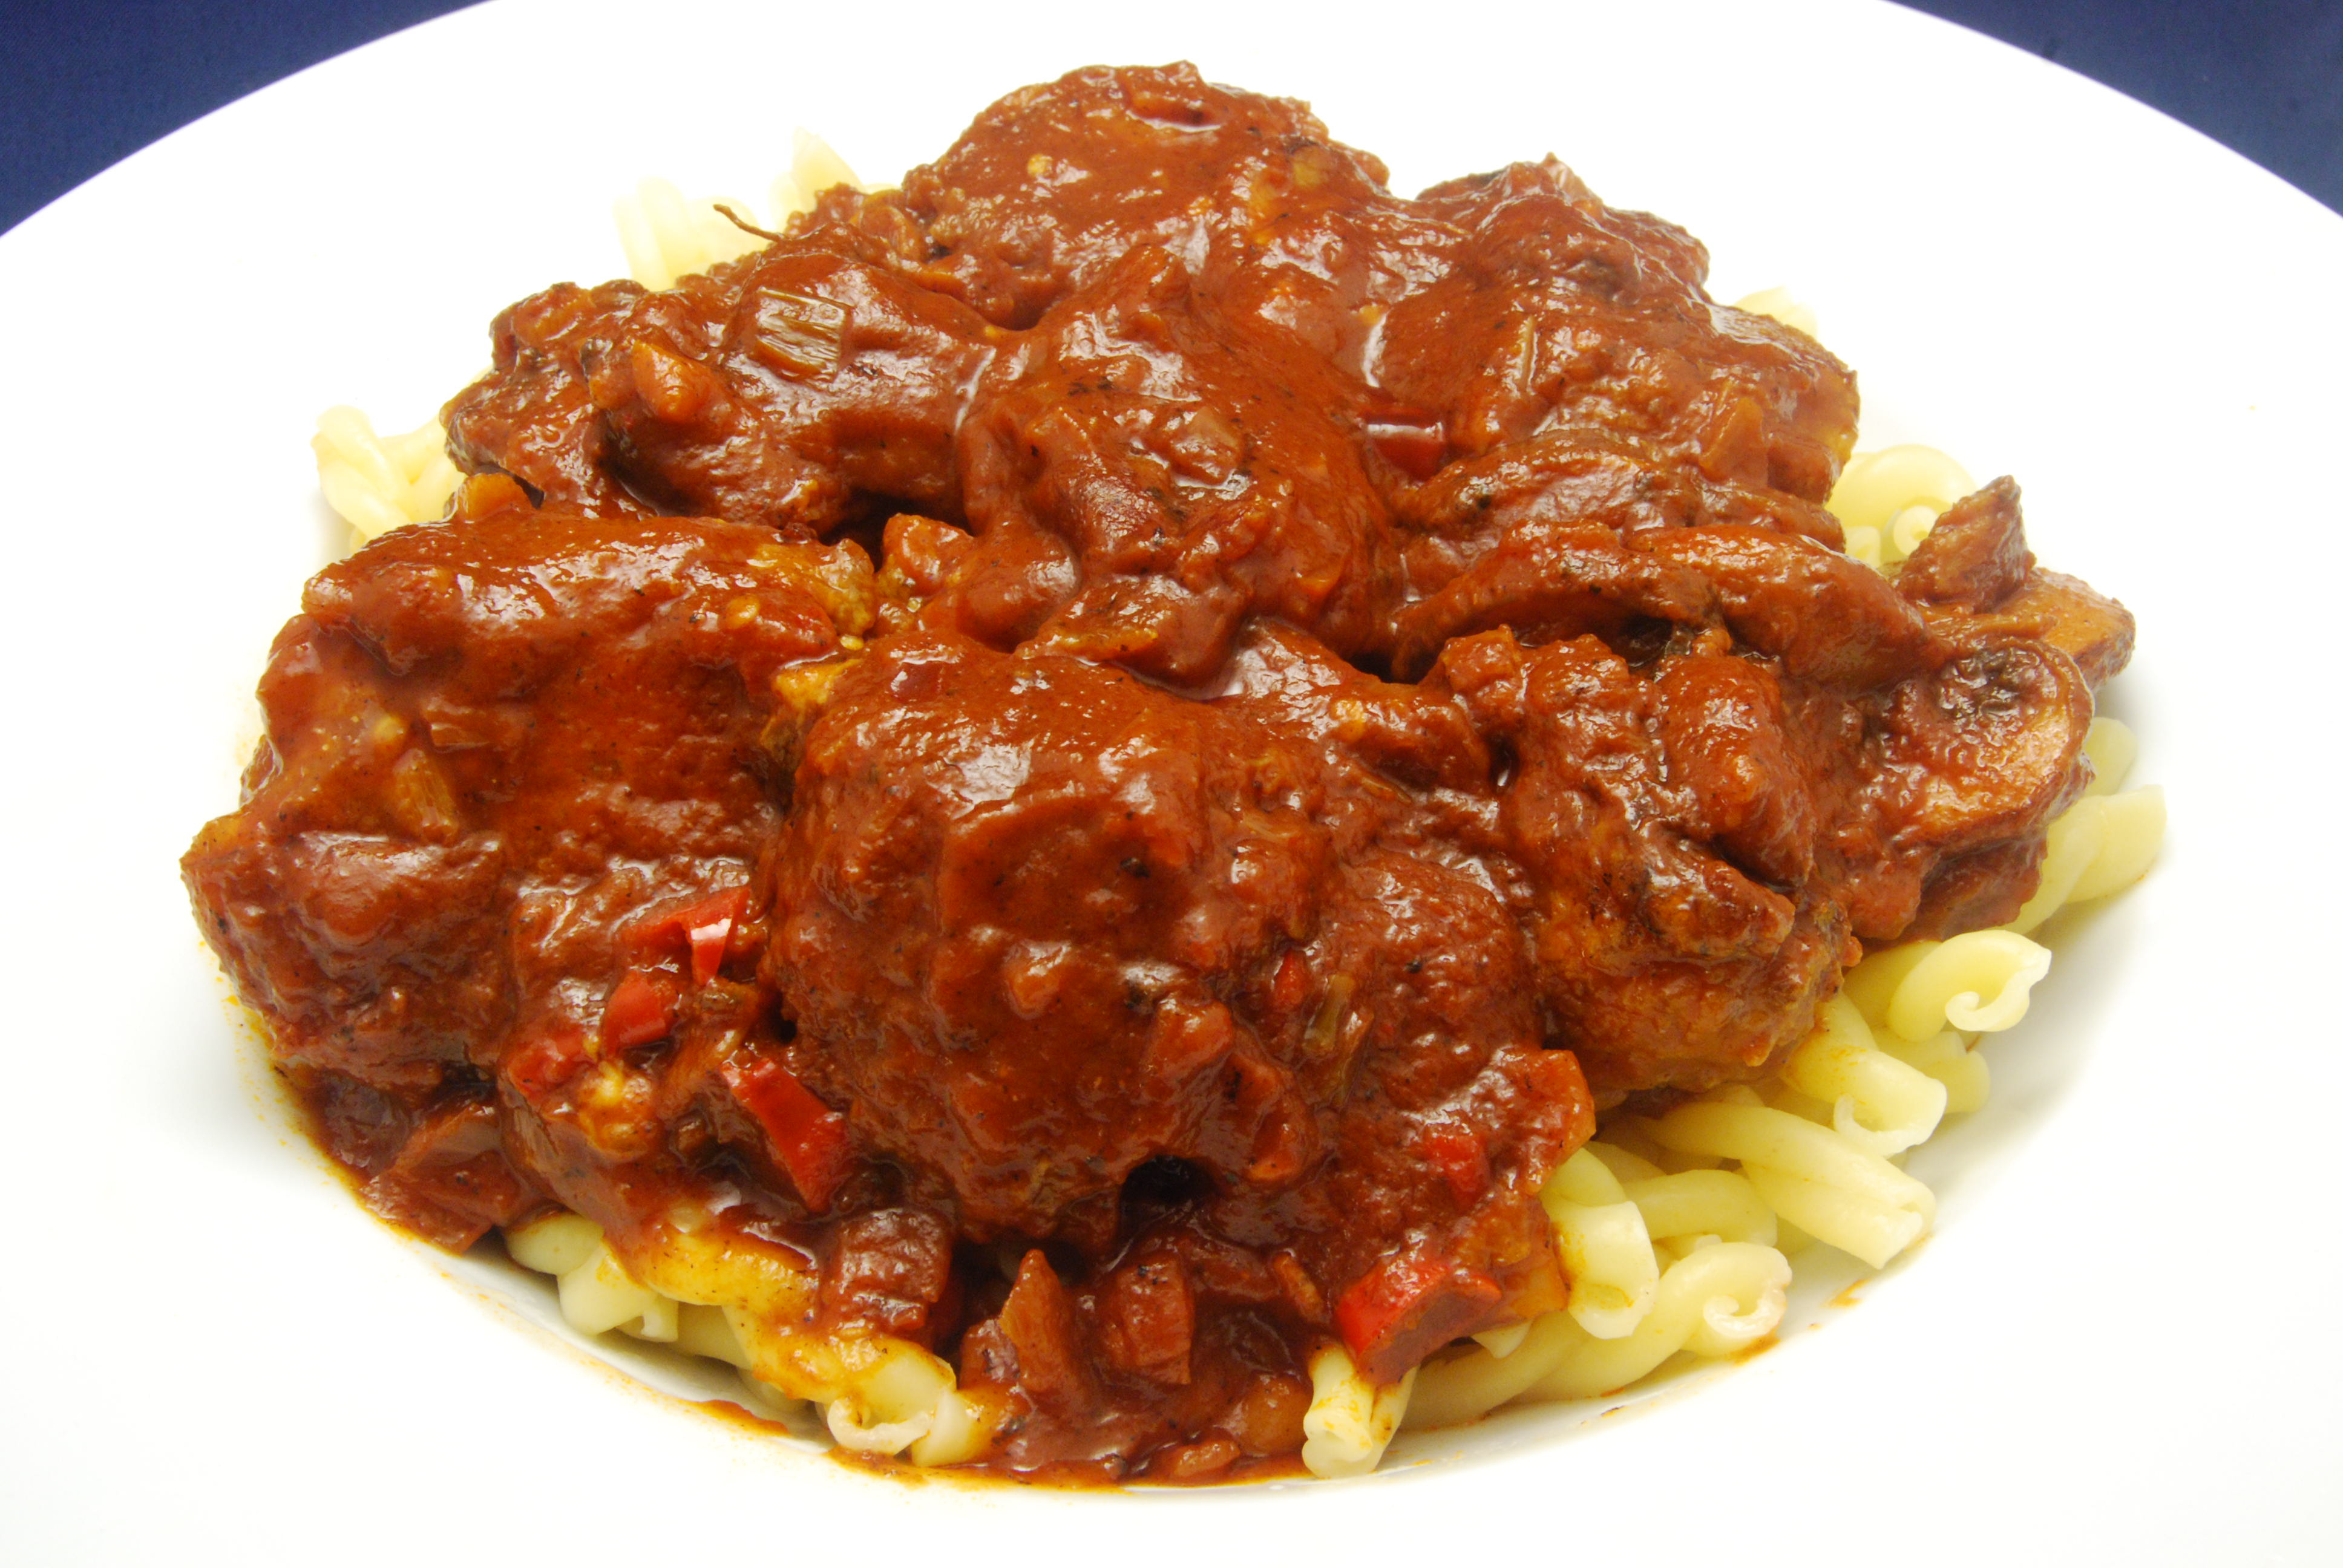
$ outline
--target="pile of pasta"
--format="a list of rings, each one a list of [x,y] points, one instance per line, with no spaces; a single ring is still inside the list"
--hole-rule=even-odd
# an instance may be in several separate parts
[[[2052,954],[2029,936],[2061,908],[2105,897],[2141,879],[2157,857],[2166,822],[2159,789],[2122,789],[2137,747],[2127,726],[2101,717],[2086,741],[2096,776],[2084,798],[2050,825],[2038,890],[2008,926],[1890,948],[1864,958],[1771,1082],[1717,1090],[1656,1116],[1615,1114],[1552,1176],[1542,1195],[1572,1287],[1565,1309],[1449,1347],[1393,1386],[1370,1385],[1335,1342],[1314,1352],[1302,1461],[1316,1476],[1352,1476],[1373,1470],[1398,1430],[1459,1424],[1511,1403],[1582,1400],[1619,1392],[1676,1362],[1726,1357],[1759,1345],[1779,1328],[1799,1253],[1824,1245],[1882,1269],[1928,1231],[1935,1196],[1897,1163],[1944,1121],[1984,1104],[1990,1079],[1977,1042],[2021,1020]],[[514,1261],[558,1279],[561,1315],[583,1335],[624,1334],[738,1366],[759,1404],[814,1410],[842,1448],[938,1467],[980,1458],[1001,1412],[956,1385],[950,1365],[909,1342],[883,1340],[814,1348],[772,1325],[809,1315],[814,1282],[779,1260],[693,1244],[636,1277],[588,1220],[558,1212],[505,1233]],[[384,438],[356,408],[326,413],[315,440],[322,490],[359,546],[401,524],[441,517],[457,481],[437,422]],[[1829,499],[1853,557],[1890,574],[1974,482],[1955,460],[1932,447],[1906,444],[1855,456]],[[636,281],[660,289],[762,243],[739,204],[688,199],[668,181],[646,180],[616,208],[620,236]],[[854,176],[826,143],[799,131],[792,169],[774,183],[773,223],[810,206],[814,192]],[[1778,288],[1738,302],[1812,333],[1814,315]]]

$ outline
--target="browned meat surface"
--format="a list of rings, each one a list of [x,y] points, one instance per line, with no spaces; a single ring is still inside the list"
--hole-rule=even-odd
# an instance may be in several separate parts
[[[1382,335],[1378,380],[1402,401],[1443,416],[1453,449],[1474,456],[1550,431],[1628,438],[1711,479],[1766,486],[1819,503],[1852,447],[1856,403],[1852,375],[1809,339],[1770,320],[1713,305],[1701,291],[1707,254],[1697,241],[1659,218],[1606,208],[1566,169],[1551,159],[1434,187],[1419,205],[1459,236],[1444,273],[1393,306]]]
[[[206,827],[186,859],[186,879],[241,994],[270,1020],[277,1055],[321,1111],[329,1147],[367,1175],[443,1157],[447,1114],[520,1113],[555,1075],[582,1070],[605,1027],[607,1000],[631,968],[667,978],[683,957],[644,933],[662,914],[749,881],[780,819],[764,730],[778,710],[774,673],[837,648],[839,629],[868,624],[870,565],[855,548],[784,543],[757,525],[710,520],[587,518],[512,506],[398,531],[314,579],[275,649],[260,691],[271,737],[246,775],[244,809]],[[644,1140],[628,1118],[591,1104],[568,1122],[597,1180],[574,1183],[561,1166],[537,1163],[499,1211],[398,1177],[382,1190],[383,1207],[433,1237],[459,1245],[550,1193],[618,1227],[625,1211],[598,1187],[599,1165]],[[729,984],[685,993],[677,1037],[766,1029],[749,991]],[[473,482],[487,501],[522,499],[509,484]],[[729,968],[754,971],[746,920]]]
[[[841,222],[885,242],[901,269],[925,287],[962,299],[988,320],[1009,328],[1031,327],[1055,304],[1098,281],[1134,248],[1157,247],[1191,260],[1197,274],[1216,278],[1265,261],[1291,265],[1295,286],[1345,283],[1314,264],[1330,235],[1421,222],[1381,188],[1387,171],[1377,158],[1335,144],[1305,106],[1211,85],[1188,66],[1158,71],[1093,68],[1010,95],[983,113],[937,163],[910,171],[900,191],[868,196],[835,190],[819,203],[809,227]],[[1358,256],[1361,272],[1381,257]]]
[[[2024,538],[2018,487],[2005,476],[1948,508],[1900,568],[1895,582],[1898,590],[1918,605],[1954,605],[1974,613],[1992,609],[2020,590],[2035,563]]]
[[[807,538],[852,518],[863,498],[883,495],[923,507],[949,506],[958,491],[951,447],[968,385],[994,352],[986,327],[955,302],[919,289],[864,258],[854,236],[834,230],[811,242],[761,252],[735,265],[722,285],[695,275],[667,294],[620,281],[588,292],[566,284],[509,308],[494,324],[495,370],[450,406],[447,419],[452,455],[471,469],[508,471],[551,504],[595,510],[701,513],[758,522]]]
[[[1802,335],[1708,300],[1701,246],[1658,218],[1607,208],[1551,158],[1399,197],[1299,106],[1214,87],[1181,67],[1086,71],[1005,98],[898,192],[831,192],[774,244],[668,290],[558,286],[498,318],[493,370],[448,406],[451,451],[472,474],[449,520],[398,531],[313,581],[262,682],[269,730],[237,811],[206,829],[185,863],[199,917],[323,1131],[378,1211],[451,1246],[552,1201],[595,1218],[624,1253],[680,1223],[796,1251],[820,1280],[814,1330],[915,1341],[1011,1412],[990,1463],[1203,1479],[1298,1447],[1309,1349],[1331,1338],[1387,1382],[1451,1339],[1553,1308],[1566,1291],[1537,1190],[1609,1104],[1755,1077],[1805,1032],[1863,946],[2002,920],[2034,887],[2045,824],[2080,788],[2092,689],[2129,657],[2122,607],[2034,563],[2008,480],[1959,503],[1892,580],[1847,558],[1825,498],[1855,431],[1853,376]]]

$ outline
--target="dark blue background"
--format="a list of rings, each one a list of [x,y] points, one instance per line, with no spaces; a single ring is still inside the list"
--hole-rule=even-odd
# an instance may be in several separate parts
[[[458,7],[448,0],[0,0],[8,47],[0,59],[0,228],[6,227],[139,146],[263,85],[382,35]],[[2055,60],[2162,109],[2248,156],[2336,209],[2343,212],[2343,0],[1918,0],[1916,6]]]

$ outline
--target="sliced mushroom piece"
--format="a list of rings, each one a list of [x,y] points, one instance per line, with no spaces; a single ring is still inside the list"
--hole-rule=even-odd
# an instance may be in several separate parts
[[[2125,607],[2077,578],[2036,567],[2018,592],[1969,624],[1976,630],[2032,636],[2066,655],[2095,689],[2129,663],[2136,634],[2135,619]]]
[[[1880,719],[1885,768],[1904,779],[1903,798],[1891,813],[1900,819],[1898,838],[1906,847],[1926,847],[1946,857],[1980,849],[2029,832],[2079,793],[2088,777],[2079,759],[2094,709],[2089,688],[2073,661],[2056,648],[2030,638],[1999,637],[1976,644],[1936,671],[1904,684],[1891,696]]]

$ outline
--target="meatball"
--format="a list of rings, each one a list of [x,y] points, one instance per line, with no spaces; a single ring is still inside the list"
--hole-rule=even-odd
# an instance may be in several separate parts
[[[779,862],[769,975],[798,1029],[789,1069],[847,1114],[858,1139],[908,1168],[914,1193],[950,1211],[971,1237],[1057,1238],[1093,1256],[1111,1251],[1123,1187],[1142,1166],[1174,1161],[1200,1176],[1207,1210],[1229,1240],[1293,1246],[1330,1297],[1392,1254],[1432,1248],[1447,1267],[1489,1282],[1477,1309],[1494,1312],[1501,1286],[1549,1265],[1535,1193],[1550,1167],[1584,1134],[1589,1103],[1572,1057],[1545,1048],[1521,930],[1484,882],[1406,846],[1406,797],[1360,768],[1229,706],[1175,698],[1114,669],[1043,651],[1005,656],[963,639],[931,635],[894,639],[848,672],[803,740],[791,821]]]

